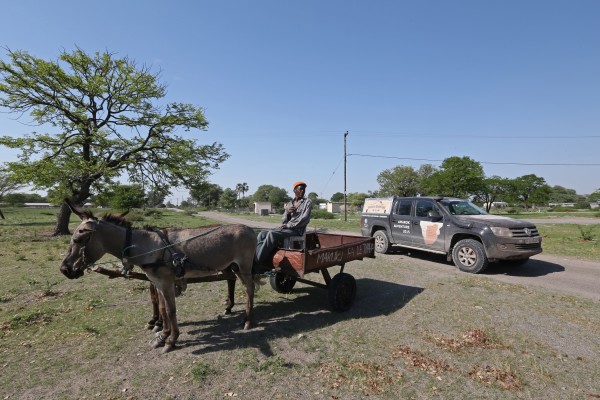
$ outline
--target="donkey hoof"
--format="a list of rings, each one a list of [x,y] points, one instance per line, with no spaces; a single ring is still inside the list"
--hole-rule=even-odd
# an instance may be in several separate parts
[[[162,354],[165,354],[172,351],[176,349],[176,346],[172,344],[166,344],[161,351]]]
[[[153,332],[158,333],[156,332],[161,332],[162,330],[162,326],[160,325],[155,325],[151,328]]]
[[[154,337],[150,342],[151,347],[155,349],[160,347],[164,347],[166,343],[165,339],[160,333]]]
[[[244,323],[243,330],[248,330],[252,329],[253,325],[252,322],[248,321],[245,321]]]

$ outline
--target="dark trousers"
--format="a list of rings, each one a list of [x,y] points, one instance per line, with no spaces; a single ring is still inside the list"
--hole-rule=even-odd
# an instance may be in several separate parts
[[[257,237],[258,240],[256,252],[256,257],[258,265],[272,267],[272,257],[275,252],[282,244],[285,238],[300,235],[298,231],[287,229],[276,229],[274,230],[264,230],[259,233]]]

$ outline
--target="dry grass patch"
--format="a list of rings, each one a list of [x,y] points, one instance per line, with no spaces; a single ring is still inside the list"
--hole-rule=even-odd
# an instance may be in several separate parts
[[[431,358],[419,351],[413,350],[407,346],[402,346],[392,352],[392,358],[402,358],[405,360],[405,364],[414,367],[418,368],[432,375],[437,375],[441,372],[453,371],[452,367],[443,361]]]
[[[457,352],[467,348],[481,348],[485,349],[500,348],[505,348],[506,346],[499,342],[491,338],[481,329],[472,329],[462,334],[459,338],[455,338],[442,336],[426,335],[425,339],[433,343],[439,347],[450,352]]]
[[[522,390],[522,385],[515,373],[498,369],[490,366],[481,366],[477,365],[468,372],[468,376],[477,381],[486,385],[490,385],[497,384],[506,390]]]
[[[378,395],[386,392],[394,383],[402,378],[402,373],[390,371],[387,367],[374,363],[358,361],[351,362],[342,362],[337,364],[331,363],[321,363],[318,370],[317,375],[324,378],[332,389],[344,389],[353,392],[359,392],[366,396]]]

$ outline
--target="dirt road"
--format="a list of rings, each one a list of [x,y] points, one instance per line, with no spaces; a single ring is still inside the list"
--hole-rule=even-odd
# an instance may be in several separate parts
[[[524,265],[520,267],[510,267],[493,264],[483,274],[489,277],[502,282],[527,286],[532,285],[561,293],[579,296],[600,302],[600,262],[580,260],[575,258],[561,257],[542,253],[533,257]],[[417,251],[409,251],[397,248],[390,254],[379,256],[419,265],[431,271],[437,271],[441,274],[447,274],[450,268],[461,274],[453,265],[447,262],[443,256]],[[202,212],[201,215],[211,219],[231,223],[240,223],[263,228],[272,228],[277,225],[266,222],[254,221],[226,215],[216,212]],[[600,224],[600,220],[592,218],[582,218],[576,217],[566,218],[560,218],[530,219],[537,224],[554,223]]]

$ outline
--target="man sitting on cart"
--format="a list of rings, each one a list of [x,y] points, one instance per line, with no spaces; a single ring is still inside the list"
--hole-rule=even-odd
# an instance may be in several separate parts
[[[286,238],[294,236],[303,236],[309,223],[312,206],[312,201],[305,197],[306,183],[302,181],[298,181],[293,184],[294,199],[285,205],[285,207],[282,218],[282,225],[277,228],[269,230],[262,230],[258,235],[258,240],[256,254],[256,261],[258,269],[262,271],[272,269],[272,258],[274,253],[284,240]]]

